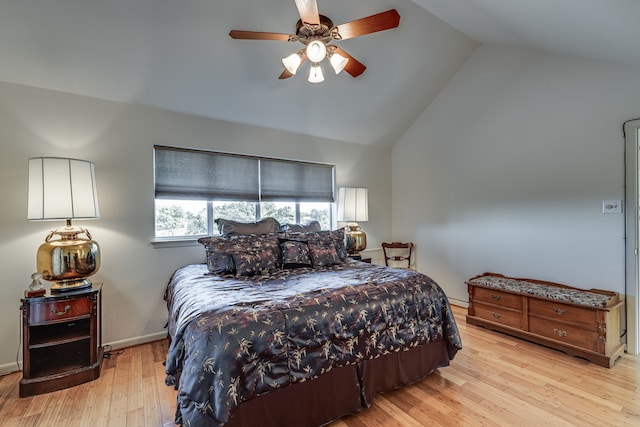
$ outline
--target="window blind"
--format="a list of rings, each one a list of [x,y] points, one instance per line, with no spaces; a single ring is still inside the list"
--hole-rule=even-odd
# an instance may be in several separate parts
[[[155,187],[155,197],[169,199],[201,199],[208,200],[212,199],[254,201],[259,201],[259,162],[256,158],[204,151],[181,149],[156,146],[154,151]]]
[[[281,201],[334,202],[333,187],[333,166],[329,165],[267,159],[261,159],[260,164],[261,190],[261,201]]]
[[[155,198],[184,199],[264,201],[334,202],[334,165],[286,160],[161,146],[154,146]]]

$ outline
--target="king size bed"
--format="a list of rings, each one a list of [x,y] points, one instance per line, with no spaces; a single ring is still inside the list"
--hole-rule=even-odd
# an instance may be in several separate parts
[[[462,346],[448,300],[441,288],[429,277],[414,271],[379,266],[348,259],[344,250],[342,230],[321,232],[284,232],[245,236],[228,236],[200,239],[207,252],[207,263],[182,266],[173,275],[164,293],[170,315],[168,324],[170,345],[166,363],[167,382],[178,389],[176,423],[192,426],[318,426],[370,406],[375,394],[416,382],[437,368],[447,366]]]

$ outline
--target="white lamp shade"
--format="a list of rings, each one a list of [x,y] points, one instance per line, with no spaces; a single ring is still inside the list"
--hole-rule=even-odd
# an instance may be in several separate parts
[[[338,74],[344,69],[347,64],[349,60],[349,59],[337,53],[333,53],[329,59],[329,61],[331,64],[336,74]]]
[[[338,189],[337,221],[354,222],[368,221],[368,189],[365,188],[342,187]]]
[[[325,58],[327,51],[326,45],[322,42],[318,40],[314,40],[308,44],[306,50],[307,56],[311,62],[317,63],[321,62]]]
[[[311,68],[310,71],[308,81],[312,83],[319,83],[324,81],[324,78],[321,66],[318,64],[314,63]]]
[[[100,217],[96,186],[94,163],[82,160],[50,157],[29,159],[28,220],[93,219]]]
[[[282,61],[285,67],[291,74],[295,75],[302,61],[301,56],[299,53],[294,53],[282,59]]]

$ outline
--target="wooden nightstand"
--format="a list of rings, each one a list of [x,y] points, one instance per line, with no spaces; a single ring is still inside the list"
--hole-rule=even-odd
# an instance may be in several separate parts
[[[19,396],[24,397],[59,390],[97,379],[100,375],[100,371],[103,354],[101,342],[101,323],[100,319],[101,301],[101,284],[94,284],[91,288],[54,294],[48,293],[42,297],[21,299],[23,342],[23,377],[19,385]]]

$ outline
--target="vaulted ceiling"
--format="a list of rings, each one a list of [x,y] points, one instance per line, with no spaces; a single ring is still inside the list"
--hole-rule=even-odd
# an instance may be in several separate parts
[[[391,145],[403,134],[480,43],[495,44],[609,61],[640,63],[640,2],[636,0],[547,0],[525,1],[501,0],[318,0],[318,10],[338,24],[394,8],[402,15],[399,28],[336,43],[368,67],[364,74],[354,79],[346,73],[335,75],[325,66],[326,81],[317,85],[306,82],[306,70],[286,80],[279,80],[283,57],[295,52],[302,45],[290,42],[234,40],[227,35],[231,29],[293,33],[299,16],[293,0],[6,0],[0,3],[0,81],[131,103],[348,142],[377,145]]]

